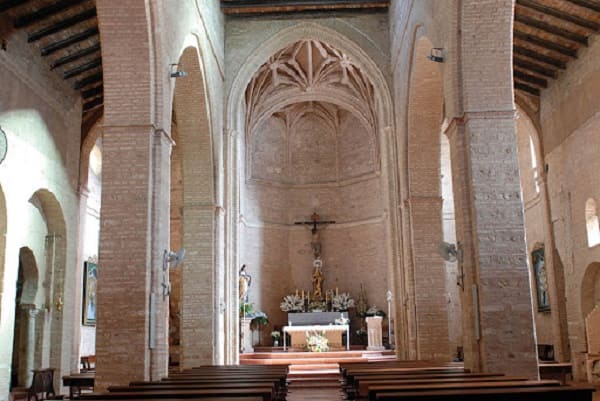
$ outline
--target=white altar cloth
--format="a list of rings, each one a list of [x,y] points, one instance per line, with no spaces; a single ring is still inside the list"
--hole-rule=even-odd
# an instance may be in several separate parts
[[[283,338],[284,340],[283,349],[285,352],[287,348],[286,337],[286,333],[301,332],[305,333],[311,331],[324,331],[322,332],[333,331],[346,332],[346,349],[349,350],[349,342],[350,338],[349,331],[349,325],[346,324],[342,325],[308,325],[286,326],[283,327]]]

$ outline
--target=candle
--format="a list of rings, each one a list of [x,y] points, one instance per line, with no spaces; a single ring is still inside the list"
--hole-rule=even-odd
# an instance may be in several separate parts
[[[340,295],[339,294],[338,291],[338,287],[336,287],[336,296]]]
[[[304,299],[304,294],[305,296],[304,292],[304,289],[302,289],[302,299]]]
[[[294,295],[298,296],[299,295],[299,291],[297,287],[296,290],[296,294]]]
[[[307,291],[308,304],[309,302],[310,304],[310,291]]]

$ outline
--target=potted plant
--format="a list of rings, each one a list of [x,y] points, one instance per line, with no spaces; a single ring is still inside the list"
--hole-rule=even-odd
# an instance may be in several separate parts
[[[253,313],[252,318],[250,325],[251,329],[253,330],[258,329],[259,339],[258,345],[262,344],[261,343],[261,327],[267,325],[269,322],[267,315],[263,312],[262,311],[258,311]]]
[[[279,340],[281,336],[281,333],[278,331],[276,330],[271,332],[271,336],[273,340],[273,346],[275,347],[279,346]]]

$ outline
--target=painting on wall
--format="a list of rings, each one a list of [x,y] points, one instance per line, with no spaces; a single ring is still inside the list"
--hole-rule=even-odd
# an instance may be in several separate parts
[[[96,300],[97,278],[98,267],[96,263],[88,262],[84,262],[84,269],[83,292],[82,324],[86,326],[95,326],[96,322]]]
[[[544,246],[543,245],[534,249],[531,253],[535,279],[536,287],[538,310],[540,312],[550,311],[550,305],[548,287],[547,274],[545,264]]]

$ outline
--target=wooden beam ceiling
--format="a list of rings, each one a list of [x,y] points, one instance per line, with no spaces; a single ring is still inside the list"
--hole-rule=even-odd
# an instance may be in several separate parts
[[[224,13],[229,15],[246,14],[287,13],[308,12],[306,11],[321,12],[346,10],[369,9],[388,9],[390,0],[221,0],[221,8]]]
[[[600,1],[596,0],[516,0],[515,9],[513,39],[513,66],[514,88],[534,96],[540,96],[542,90],[547,87],[550,79],[556,79],[561,71],[565,70],[569,61],[576,59],[580,50],[588,45],[589,37],[600,32]]]

